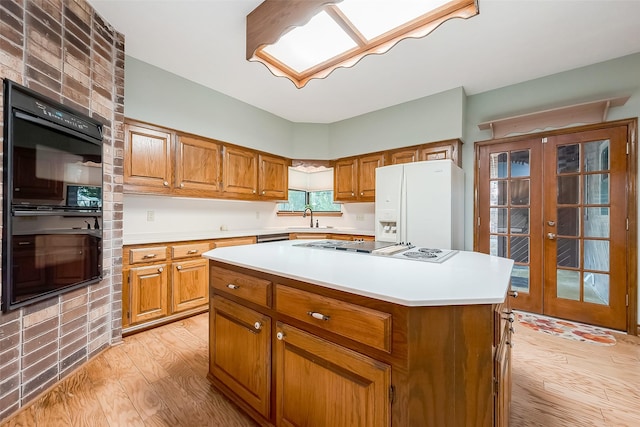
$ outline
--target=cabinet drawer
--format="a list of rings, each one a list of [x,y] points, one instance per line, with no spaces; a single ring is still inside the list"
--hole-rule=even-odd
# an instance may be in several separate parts
[[[190,257],[200,256],[204,252],[208,251],[211,245],[208,243],[193,243],[191,244],[187,244],[175,245],[171,246],[171,253],[172,259],[180,259]]]
[[[156,247],[136,248],[130,249],[129,264],[134,264],[151,262],[160,261],[166,260],[167,256],[166,250],[167,250],[166,246],[160,246]]]
[[[267,280],[257,278],[247,275],[218,267],[211,267],[211,280],[213,288],[224,292],[228,294],[237,296],[251,302],[267,307],[271,306],[270,296],[271,288],[271,282]]]
[[[332,298],[322,296],[282,285],[276,285],[276,307],[278,312],[313,325],[384,351],[391,352],[391,336],[392,318],[391,314],[378,311]]]

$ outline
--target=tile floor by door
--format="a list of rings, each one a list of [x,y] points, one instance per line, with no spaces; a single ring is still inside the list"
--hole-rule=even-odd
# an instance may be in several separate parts
[[[125,338],[123,344],[107,350],[11,419],[3,423],[0,427],[19,426],[53,427],[83,426],[127,427],[132,426],[189,426],[252,427],[256,425],[227,400],[211,388],[206,377],[208,366],[208,316],[204,314]],[[539,426],[543,427],[640,426],[640,338],[616,334],[617,344],[609,347],[567,340],[538,332],[516,325],[513,353],[513,383],[511,427]]]

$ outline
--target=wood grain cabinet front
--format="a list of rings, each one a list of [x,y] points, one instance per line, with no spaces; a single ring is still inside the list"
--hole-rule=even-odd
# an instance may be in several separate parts
[[[175,193],[180,195],[214,197],[220,193],[221,171],[221,145],[209,140],[179,134],[176,139],[175,160]]]
[[[391,403],[389,391],[391,384],[391,366],[283,323],[278,323],[275,348],[276,362],[276,426],[386,427],[391,425]]]
[[[288,168],[290,161],[284,158],[272,156],[264,154],[259,154],[258,159],[259,167],[258,196],[263,199],[280,200],[288,200]]]
[[[195,308],[208,304],[209,298],[209,265],[207,259],[198,259],[194,260],[180,261],[172,263],[172,312],[176,313]]]
[[[154,127],[145,127],[134,124],[125,124],[124,182],[126,189],[134,189],[145,192],[154,193],[170,193],[173,178],[171,133]]]
[[[258,155],[254,151],[237,147],[228,146],[224,146],[223,151],[223,175],[222,188],[225,193],[232,193],[240,195],[257,196],[258,173],[257,160]]]
[[[215,295],[212,299],[210,318],[210,373],[219,381],[231,390],[253,409],[266,418],[270,418],[271,378],[271,318],[265,315],[233,302],[223,297]]]
[[[210,271],[211,277],[211,285],[213,288],[238,298],[266,307],[271,307],[271,289],[272,283],[269,281],[234,271],[225,269],[218,267],[212,267]]]
[[[280,313],[350,339],[387,352],[391,352],[391,327],[392,316],[389,314],[339,300],[327,297],[286,286],[276,285],[275,297],[276,301],[276,309]]]
[[[168,283],[167,264],[159,264],[143,267],[137,267],[129,269],[129,284],[131,292],[130,307],[130,318],[132,324],[143,322],[163,317],[169,313],[168,296]]]

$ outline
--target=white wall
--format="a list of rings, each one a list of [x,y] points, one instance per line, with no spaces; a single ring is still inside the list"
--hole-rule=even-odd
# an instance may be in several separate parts
[[[456,88],[448,91],[369,113],[328,125],[330,130],[329,149],[332,158],[336,158],[400,147],[454,138],[463,138],[463,122],[465,94],[463,88]]]
[[[125,117],[131,118],[211,138],[284,156],[290,156],[293,130],[293,123],[237,100],[221,93],[217,92],[126,55],[125,74]]]

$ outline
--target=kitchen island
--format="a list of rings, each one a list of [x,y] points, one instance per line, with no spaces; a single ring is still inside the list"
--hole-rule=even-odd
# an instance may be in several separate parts
[[[299,240],[215,249],[204,254],[210,261],[210,380],[261,425],[320,426],[350,427],[355,426],[484,426],[507,425],[510,390],[510,323],[513,319],[507,297],[512,260],[463,251],[441,263],[429,263],[366,254],[301,247]]]

